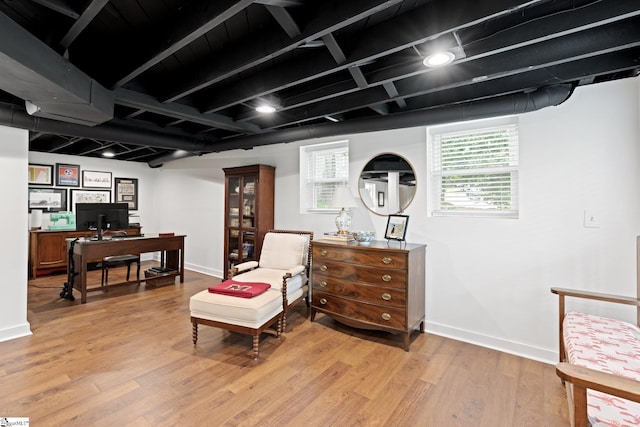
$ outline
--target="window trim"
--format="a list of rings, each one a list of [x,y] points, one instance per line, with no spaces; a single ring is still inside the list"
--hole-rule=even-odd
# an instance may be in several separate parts
[[[299,209],[300,214],[319,213],[329,213],[334,214],[340,211],[336,208],[319,208],[312,205],[313,195],[309,195],[314,181],[309,183],[307,179],[309,172],[307,168],[308,160],[313,152],[324,151],[335,151],[345,149],[348,157],[349,155],[349,140],[339,140],[315,144],[301,146],[299,150],[299,198],[300,202]],[[349,185],[349,169],[350,163],[347,158],[346,171],[346,178],[342,179],[335,178],[336,186]]]
[[[519,121],[517,116],[506,116],[497,118],[477,120],[443,125],[432,126],[426,127],[427,139],[427,175],[429,179],[427,204],[429,217],[453,217],[518,219],[520,215],[520,187],[519,183],[521,166],[519,158],[520,145],[519,130]],[[453,210],[439,209],[441,186],[441,177],[444,175],[434,169],[434,143],[437,135],[472,132],[501,127],[515,127],[515,159],[515,164],[509,167],[500,168],[503,172],[510,171],[511,195],[512,209],[506,210],[491,209],[475,210]],[[487,169],[478,168],[473,170],[481,174],[487,174]],[[474,174],[471,170],[469,174]]]

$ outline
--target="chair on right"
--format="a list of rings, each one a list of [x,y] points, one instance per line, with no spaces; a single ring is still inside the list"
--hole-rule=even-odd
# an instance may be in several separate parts
[[[193,344],[197,343],[199,324],[216,327],[253,336],[253,357],[257,360],[259,352],[259,337],[262,332],[268,332],[268,328],[277,323],[274,333],[278,336],[285,331],[287,310],[304,299],[309,307],[309,287],[308,283],[313,233],[306,231],[270,230],[264,238],[259,261],[248,261],[237,265],[229,270],[229,278],[236,282],[255,283],[267,283],[272,286],[265,292],[252,298],[245,298],[211,293],[206,289],[192,296],[190,300],[191,319],[193,327]]]

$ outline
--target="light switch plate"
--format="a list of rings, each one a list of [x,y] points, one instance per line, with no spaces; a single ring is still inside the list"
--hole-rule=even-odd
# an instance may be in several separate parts
[[[584,227],[587,228],[599,228],[600,226],[600,219],[598,215],[595,211],[591,210],[585,210],[584,213]]]

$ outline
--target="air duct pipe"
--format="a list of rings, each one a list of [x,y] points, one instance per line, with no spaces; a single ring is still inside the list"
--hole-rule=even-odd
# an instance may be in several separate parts
[[[195,138],[192,134],[165,130],[141,129],[133,126],[122,120],[113,120],[107,123],[91,127],[32,116],[14,105],[0,104],[0,124],[32,131],[64,135],[76,137],[99,139],[100,140],[167,149],[184,150],[192,153],[211,152],[211,141]]]
[[[537,89],[531,92],[499,96],[495,98],[452,105],[405,113],[399,113],[385,116],[359,119],[336,123],[330,123],[289,129],[256,135],[234,138],[211,144],[209,152],[219,152],[237,149],[249,149],[254,147],[316,138],[387,130],[449,123],[531,112],[550,106],[559,105],[570,97],[573,87],[570,83]],[[177,160],[176,156],[169,155],[160,157],[149,162],[150,167],[157,167],[168,161]],[[186,153],[181,157],[188,157]]]

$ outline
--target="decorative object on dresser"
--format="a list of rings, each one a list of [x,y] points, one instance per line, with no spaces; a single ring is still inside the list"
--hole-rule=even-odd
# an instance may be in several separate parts
[[[389,215],[387,225],[385,231],[385,238],[391,240],[395,240],[404,241],[405,239],[409,217],[406,215],[402,215],[397,214],[393,215]]]
[[[348,234],[351,223],[351,218],[347,208],[356,207],[357,205],[355,199],[348,187],[336,187],[331,203],[331,207],[341,209],[340,214],[335,218],[335,223],[338,230],[337,234]]]
[[[203,290],[190,298],[190,306],[193,340],[195,346],[198,338],[198,325],[202,324],[244,334],[253,335],[253,358],[257,360],[259,352],[259,340],[261,332],[270,332],[278,336],[286,331],[286,314],[291,307],[304,299],[309,306],[308,297],[309,290],[308,283],[313,233],[306,231],[270,230],[265,236],[259,261],[249,261],[235,265],[230,271],[228,283],[233,279],[233,283],[268,284],[266,291],[250,298],[222,294],[208,289]],[[277,322],[275,330],[268,329]]]
[[[224,168],[225,176],[225,210],[224,233],[224,262],[223,266],[225,273],[235,265],[247,261],[259,259],[264,236],[274,225],[274,190],[275,168],[267,165],[253,165],[231,168]]]
[[[396,334],[403,334],[403,347],[408,352],[410,345],[410,335],[414,329],[424,333],[425,309],[425,260],[426,244],[407,244],[400,248],[392,248],[384,241],[372,241],[369,246],[359,246],[355,243],[338,243],[322,240],[313,243],[311,322],[319,311],[346,325],[359,328],[384,331]]]

